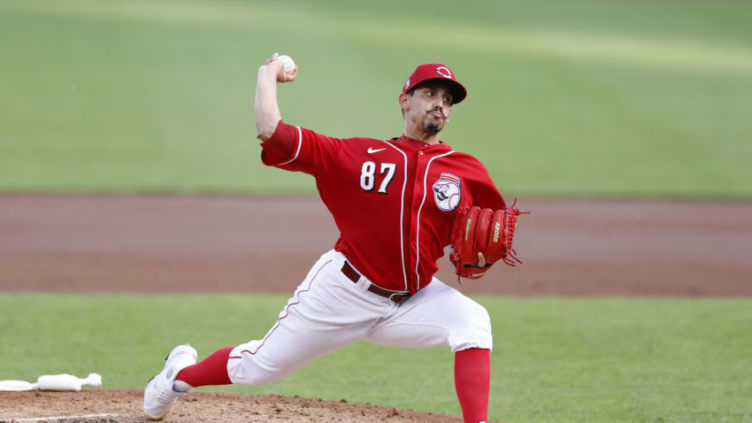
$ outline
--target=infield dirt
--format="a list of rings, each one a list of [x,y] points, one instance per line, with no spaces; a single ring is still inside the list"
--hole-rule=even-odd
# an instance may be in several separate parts
[[[0,195],[0,291],[89,292],[292,292],[318,256],[332,247],[339,232],[319,199],[312,197],[143,196],[112,196]],[[643,200],[523,200],[518,206],[533,213],[520,219],[515,247],[526,264],[512,269],[498,264],[483,280],[457,283],[448,261],[442,258],[439,278],[466,293],[507,295],[752,296],[752,202],[723,202]],[[366,405],[310,399],[211,393],[195,393],[181,400],[180,408],[164,421],[189,423],[206,421],[241,422],[269,421],[306,422],[460,422],[460,418]],[[141,422],[141,391],[91,390],[80,393],[29,392],[0,394],[0,422],[49,421],[42,417],[108,414],[104,416],[58,419],[53,421],[82,422]]]
[[[0,196],[0,291],[91,292],[292,292],[317,258],[334,245],[339,233],[321,200],[313,197],[127,196],[5,196]],[[469,294],[534,295],[600,295],[725,296],[752,295],[752,202],[545,200],[522,200],[518,206],[533,213],[520,218],[514,247],[526,264],[513,268],[498,264],[483,279],[458,285],[447,258],[441,258],[438,278]]]

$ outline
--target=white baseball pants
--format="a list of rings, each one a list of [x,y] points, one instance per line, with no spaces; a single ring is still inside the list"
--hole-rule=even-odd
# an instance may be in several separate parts
[[[251,341],[236,347],[230,353],[227,368],[230,379],[235,384],[260,385],[280,379],[299,369],[309,362],[328,353],[363,339],[374,343],[415,348],[448,345],[453,352],[471,348],[492,349],[492,336],[490,318],[485,308],[456,290],[434,278],[429,285],[400,305],[367,290],[371,282],[362,275],[356,284],[341,272],[346,256],[333,250],[321,256],[280,313],[277,321],[263,339]]]

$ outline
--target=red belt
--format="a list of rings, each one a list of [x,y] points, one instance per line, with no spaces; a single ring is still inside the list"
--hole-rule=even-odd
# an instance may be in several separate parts
[[[412,293],[408,292],[393,291],[382,288],[372,283],[371,282],[367,290],[373,293],[389,299],[398,304],[401,304],[411,297]],[[359,281],[361,275],[350,265],[348,261],[345,261],[342,268],[342,273],[355,283]]]

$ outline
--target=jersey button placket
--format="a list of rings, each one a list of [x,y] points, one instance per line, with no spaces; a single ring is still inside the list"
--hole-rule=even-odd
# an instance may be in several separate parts
[[[412,245],[410,250],[414,252],[413,259],[409,270],[412,274],[411,278],[416,284],[418,290],[423,281],[419,281],[416,272],[416,265],[418,263],[420,252],[417,248],[416,241],[420,235],[419,230],[420,225],[418,213],[426,195],[424,181],[427,164],[431,155],[424,155],[424,149],[419,149],[416,161],[416,176],[414,188],[415,197],[416,201],[413,202],[412,218],[414,219],[412,223]]]

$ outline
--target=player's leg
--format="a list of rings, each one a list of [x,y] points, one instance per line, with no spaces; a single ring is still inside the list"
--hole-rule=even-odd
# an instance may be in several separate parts
[[[261,385],[283,377],[295,371],[314,359],[359,339],[365,332],[367,325],[359,329],[356,321],[353,328],[342,330],[344,321],[332,308],[338,308],[344,312],[349,304],[336,306],[342,291],[337,287],[341,274],[334,255],[321,260],[315,264],[280,314],[277,321],[264,338],[236,346],[222,348],[197,364],[184,368],[176,378],[175,389],[186,390],[197,386],[233,384],[229,372],[235,374],[235,384]],[[349,311],[349,318],[357,319],[358,312]]]
[[[490,318],[484,307],[434,278],[430,285],[404,303],[391,314],[377,323],[365,338],[370,341],[383,344],[417,348],[444,345],[448,345],[455,356],[455,386],[465,421],[475,423],[486,421],[487,415],[490,380],[490,351],[492,347],[492,335]]]
[[[284,377],[299,369],[314,359],[362,339],[374,322],[389,310],[389,305],[385,305],[381,299],[363,290],[344,275],[341,271],[345,258],[341,253],[330,251],[320,259],[281,312],[277,321],[264,338],[237,346],[230,352],[227,367],[229,377],[235,384],[261,385]]]
[[[227,373],[227,364],[230,353],[234,347],[230,346],[218,350],[213,353],[200,362],[182,369],[177,375],[173,386],[175,390],[185,392],[190,390],[195,387],[211,385],[222,385],[233,384]]]
[[[490,349],[471,348],[455,352],[455,366],[454,371],[456,392],[463,414],[465,422],[472,423],[485,422],[487,418],[490,386]]]
[[[366,340],[377,343],[416,348],[447,345],[455,352],[471,348],[491,349],[493,343],[490,318],[485,308],[455,289],[434,278],[432,283],[378,321],[367,334]]]
[[[145,391],[144,406],[147,415],[156,419],[163,417],[177,397],[198,386],[234,383],[238,384],[259,385],[279,379],[302,367],[312,360],[363,338],[373,323],[389,309],[381,300],[362,290],[341,272],[344,256],[332,251],[323,255],[313,267],[280,314],[277,321],[264,338],[234,347],[222,348],[196,365],[196,352],[191,346],[185,346],[192,354],[182,354],[179,362],[169,360],[157,379],[161,382],[158,386],[150,382]]]

